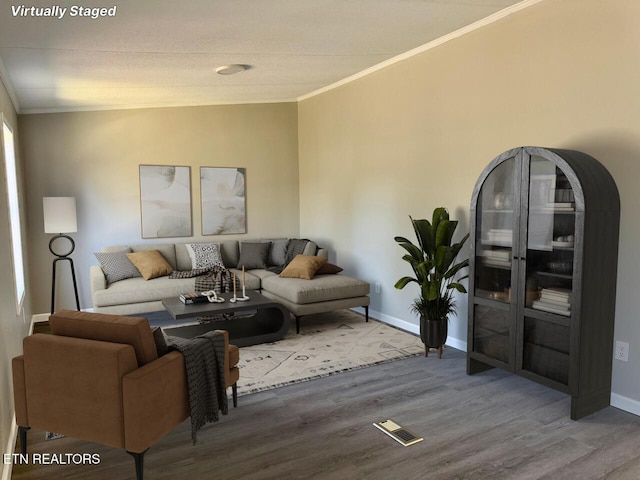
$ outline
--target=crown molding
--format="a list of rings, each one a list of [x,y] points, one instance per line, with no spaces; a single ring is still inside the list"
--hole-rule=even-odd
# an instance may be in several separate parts
[[[25,115],[30,114],[66,113],[81,112],[112,111],[117,111],[137,109],[152,109],[169,108],[192,107],[220,106],[231,105],[245,105],[264,104],[287,103],[298,103],[296,98],[288,99],[277,99],[257,101],[236,101],[222,102],[200,103],[190,103],[172,102],[152,104],[142,104],[98,106],[86,106],[53,108],[33,108],[23,109],[20,113]]]
[[[403,53],[332,84],[296,98],[300,102],[350,83],[405,60],[423,53],[450,41],[468,34],[502,19],[508,16],[546,0],[523,0],[523,1],[499,11],[489,16],[425,44]]]

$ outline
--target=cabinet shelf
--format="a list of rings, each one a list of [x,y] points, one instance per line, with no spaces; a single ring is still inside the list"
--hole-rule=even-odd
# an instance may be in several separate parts
[[[570,318],[566,316],[561,316],[540,310],[528,307],[525,307],[524,311],[524,315],[542,321],[553,324],[569,327],[571,322]]]
[[[535,274],[550,277],[570,280],[573,278],[571,274],[564,274],[552,272],[544,271],[536,271]]]
[[[617,252],[620,206],[617,188],[608,171],[597,160],[581,152],[533,147],[520,147],[505,152],[494,159],[481,174],[472,194],[470,222],[471,244],[469,283],[470,298],[467,346],[467,374],[474,374],[494,367],[501,368],[571,395],[571,418],[576,420],[609,405],[617,267]],[[506,197],[510,199],[509,210],[496,209]],[[588,206],[596,206],[598,211],[588,211]],[[499,250],[508,247],[508,254]]]

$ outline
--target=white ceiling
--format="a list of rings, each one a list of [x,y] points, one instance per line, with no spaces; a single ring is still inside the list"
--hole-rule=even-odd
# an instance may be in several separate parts
[[[3,1],[0,13],[0,70],[21,113],[191,105],[292,101],[366,70],[399,55],[493,16],[499,16],[532,1],[509,0],[109,0],[117,3],[117,16],[97,19],[65,16],[61,19],[12,16],[11,7],[22,3]],[[216,67],[231,63],[248,64],[250,69],[233,77],[215,74]],[[59,5],[65,9],[79,3],[70,1],[37,2],[38,6]],[[111,7],[115,3],[87,1],[81,5]]]

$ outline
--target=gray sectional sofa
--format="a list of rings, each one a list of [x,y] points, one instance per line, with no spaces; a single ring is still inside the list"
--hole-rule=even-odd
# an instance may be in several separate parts
[[[299,278],[284,278],[266,269],[248,269],[245,274],[247,291],[258,290],[264,295],[286,306],[296,317],[298,332],[300,325],[300,317],[311,314],[356,307],[364,307],[368,319],[368,310],[370,285],[366,282],[340,273],[315,275],[311,280]],[[166,275],[146,280],[141,277],[129,278],[109,283],[101,266],[95,265],[90,268],[90,284],[94,312],[121,314],[135,314],[163,310],[161,299],[193,291],[195,286],[195,278],[173,279]],[[139,252],[158,250],[173,269],[180,271],[188,271],[192,269],[192,261],[185,243],[164,243],[109,247],[103,247],[102,252],[118,252],[122,251]],[[242,241],[231,240],[219,242],[222,259],[226,268],[240,277],[242,271],[237,269]],[[315,242],[308,242],[302,254],[328,258],[328,252],[316,246]],[[245,240],[249,243],[256,243],[262,240]]]

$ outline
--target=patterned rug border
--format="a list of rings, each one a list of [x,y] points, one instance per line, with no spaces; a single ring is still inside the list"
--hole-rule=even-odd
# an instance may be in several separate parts
[[[395,358],[384,359],[374,362],[342,369],[309,377],[300,378],[261,387],[254,387],[245,391],[238,391],[238,397],[271,390],[296,384],[303,383],[344,373],[372,367],[400,360],[420,356],[424,354],[420,352],[418,352]],[[375,322],[399,331],[408,335],[419,338],[419,336],[409,331],[374,318],[369,315],[369,322]],[[352,313],[359,315],[364,319],[365,315],[352,310],[348,310]],[[239,353],[242,354],[242,348]]]

